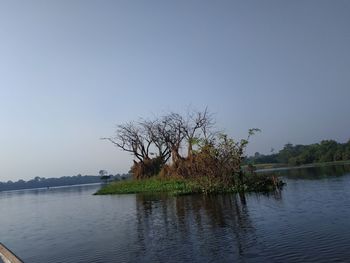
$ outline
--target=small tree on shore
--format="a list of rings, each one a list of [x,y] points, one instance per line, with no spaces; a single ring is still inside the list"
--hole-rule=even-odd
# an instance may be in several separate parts
[[[106,184],[108,181],[111,177],[106,170],[100,170],[99,173],[101,180],[103,180]]]

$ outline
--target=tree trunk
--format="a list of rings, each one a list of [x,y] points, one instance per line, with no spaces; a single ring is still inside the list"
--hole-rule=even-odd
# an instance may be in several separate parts
[[[189,142],[188,147],[188,157],[191,161],[192,159],[193,150],[192,147],[192,143]]]

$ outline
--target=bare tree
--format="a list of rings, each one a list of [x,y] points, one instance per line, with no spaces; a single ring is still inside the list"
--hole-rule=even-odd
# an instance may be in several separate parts
[[[144,120],[139,123],[143,127],[144,131],[147,135],[147,141],[151,142],[153,147],[156,151],[156,153],[150,152],[149,152],[150,148],[149,146],[147,150],[149,154],[156,157],[157,158],[161,158],[163,161],[163,163],[166,163],[170,156],[171,152],[169,146],[169,145],[166,141],[166,124],[158,119],[154,120]]]
[[[101,139],[110,141],[115,145],[125,151],[133,154],[138,160],[142,162],[146,159],[149,159],[149,149],[152,141],[147,135],[141,127],[133,122],[129,122],[125,124],[118,125],[115,138],[101,138]]]
[[[214,122],[206,107],[205,111],[195,111],[189,112],[185,118],[178,113],[172,112],[158,119],[152,120],[142,120],[136,123],[134,122],[129,122],[118,126],[115,138],[101,138],[111,142],[123,150],[132,153],[138,161],[142,162],[149,159],[159,157],[163,160],[164,164],[171,156],[173,163],[182,158],[180,154],[180,149],[185,138],[186,140],[188,149],[187,151],[188,157],[192,157],[193,146],[198,139],[208,139],[210,135],[210,130],[214,123]],[[154,150],[157,152],[152,152]]]
[[[180,159],[182,158],[179,152],[180,150],[181,144],[185,137],[184,128],[185,124],[185,120],[184,119],[181,115],[177,113],[172,112],[162,117],[162,121],[161,119],[162,127],[161,134],[164,140],[171,152],[172,160],[175,163]]]
[[[193,146],[197,141],[201,139],[208,140],[212,134],[211,129],[214,124],[214,121],[212,117],[209,113],[207,108],[203,111],[195,111],[189,112],[187,118],[186,122],[183,127],[183,131],[188,145],[188,149],[187,154],[190,159],[192,156],[193,150]]]
[[[186,117],[175,112],[171,112],[162,117],[151,120],[146,120],[142,119],[137,122],[130,122],[123,124],[117,126],[116,136],[108,138],[101,138],[111,142],[124,151],[132,153],[137,161],[134,160],[134,169],[139,174],[155,171],[161,168],[172,156],[172,161],[175,165],[180,160],[184,159],[180,154],[180,150],[186,140],[188,157],[192,158],[193,146],[197,140],[204,140],[208,139],[213,121],[207,109],[203,111],[193,111],[188,113]]]

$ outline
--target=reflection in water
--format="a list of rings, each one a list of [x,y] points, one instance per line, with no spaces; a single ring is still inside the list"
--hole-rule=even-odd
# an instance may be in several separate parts
[[[219,256],[222,262],[243,258],[249,256],[256,255],[255,249],[257,240],[254,227],[249,217],[249,212],[244,195],[230,195],[208,196],[199,195],[195,196],[187,196],[175,197],[163,195],[162,197],[149,195],[140,194],[136,196],[136,207],[138,242],[142,247],[140,251],[139,257],[146,256],[147,262],[157,261],[157,255],[168,255],[171,260],[173,258],[182,262],[187,261],[192,261],[195,257],[197,262],[210,262],[217,261]],[[278,194],[277,198],[282,198]]]

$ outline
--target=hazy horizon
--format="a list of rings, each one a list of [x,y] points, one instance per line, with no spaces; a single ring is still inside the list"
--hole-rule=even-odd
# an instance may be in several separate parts
[[[97,174],[101,168],[113,174],[127,172],[132,162],[132,156],[117,149],[111,144],[99,138],[113,135],[117,124],[143,117],[145,118],[171,111],[184,112],[189,106],[200,110],[207,106],[216,117],[217,127],[237,139],[246,137],[248,129],[256,127],[263,131],[252,138],[247,153],[269,153],[271,148],[279,151],[285,143],[310,144],[329,138],[343,143],[350,139],[350,124],[348,120],[350,89],[350,2],[344,0],[328,1],[317,0],[297,1],[255,1],[62,1],[3,1],[0,5],[0,95],[0,181],[28,179],[38,176],[47,178],[83,174]]]

